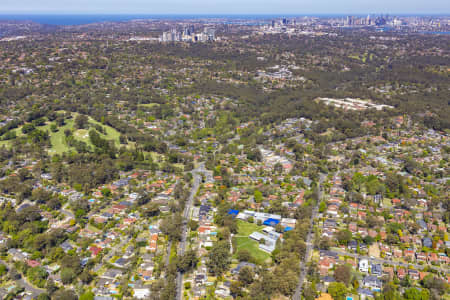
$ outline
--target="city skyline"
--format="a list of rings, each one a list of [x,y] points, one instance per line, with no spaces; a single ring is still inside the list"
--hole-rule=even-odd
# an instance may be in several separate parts
[[[283,1],[267,0],[263,2],[255,0],[238,1],[234,0],[228,1],[220,0],[213,3],[203,0],[182,1],[178,0],[170,0],[163,3],[154,1],[134,0],[127,1],[113,0],[95,0],[91,1],[85,0],[65,2],[50,0],[37,1],[28,0],[5,0],[0,6],[0,10],[4,14],[252,14],[256,15],[261,14],[337,14],[391,13],[396,14],[445,14],[450,12],[450,5],[448,1],[440,0],[422,1],[418,0],[412,1],[390,1],[384,0],[373,2],[350,0],[336,1],[322,0],[314,1],[310,0],[302,1],[283,0]]]

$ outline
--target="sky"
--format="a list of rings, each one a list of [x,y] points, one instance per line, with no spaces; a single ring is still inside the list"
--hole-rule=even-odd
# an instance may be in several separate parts
[[[374,13],[407,14],[450,14],[450,0],[444,0],[162,0],[40,0],[0,0],[0,14],[44,14],[48,13],[63,14],[291,14],[345,14]]]

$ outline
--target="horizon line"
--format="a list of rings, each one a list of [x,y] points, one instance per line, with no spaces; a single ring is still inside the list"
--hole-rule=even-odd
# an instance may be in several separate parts
[[[244,13],[246,12],[238,13],[213,13],[215,12],[207,13],[137,13],[139,12],[131,13],[127,13],[113,12],[109,13],[99,12],[100,13],[92,12],[25,12],[4,12],[0,13],[0,16],[23,15],[102,15],[109,16],[113,15],[120,16],[166,16],[170,15],[175,16],[245,16],[315,16],[321,15],[328,16],[333,15],[337,16],[344,15],[365,15],[369,14],[380,15],[393,15],[418,16],[428,16],[432,15],[437,16],[450,16],[450,13],[441,13],[433,12],[425,13],[391,12],[338,12],[328,13],[324,12],[296,13]]]

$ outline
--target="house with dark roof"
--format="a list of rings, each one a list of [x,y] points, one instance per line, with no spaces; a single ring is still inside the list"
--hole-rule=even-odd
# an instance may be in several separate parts
[[[370,288],[374,291],[380,291],[382,287],[382,281],[377,277],[372,275],[368,275],[370,276],[366,276],[363,280],[363,283],[364,287],[369,288]]]
[[[380,264],[372,264],[371,267],[371,274],[377,276],[381,276],[383,272],[382,269],[382,265]]]
[[[416,222],[419,226],[420,226],[421,230],[427,230],[427,225],[425,221],[421,219]]]
[[[205,284],[207,280],[207,276],[204,274],[198,274],[196,275],[195,276],[195,283],[200,285],[201,284]]]
[[[117,186],[118,187],[123,187],[128,185],[130,180],[129,178],[123,178],[125,179],[121,179],[113,183],[113,185]]]
[[[130,260],[123,257],[120,257],[120,258],[116,260],[113,264],[114,265],[118,267],[123,268],[127,267],[130,263]]]
[[[69,251],[73,249],[72,245],[70,244],[68,240],[64,241],[61,245],[60,243],[60,247],[64,250],[63,251],[67,253]]]
[[[119,269],[109,269],[100,277],[112,280],[114,280],[120,277],[124,274],[124,271],[123,271]]]
[[[14,248],[12,248],[7,251],[7,252],[10,256],[11,255],[14,261],[23,261],[28,258],[29,255],[28,254],[21,251],[21,250]]]
[[[358,247],[358,244],[356,240],[352,240],[348,242],[348,246],[349,250],[356,251]]]
[[[419,280],[420,278],[420,274],[418,270],[410,269],[409,268],[408,273],[409,277],[413,279],[414,280]]]
[[[112,300],[115,299],[111,296],[96,296],[95,295],[94,300]]]
[[[428,248],[432,248],[433,245],[432,242],[431,238],[427,237],[425,237],[422,241],[423,246]]]
[[[231,270],[231,273],[234,275],[238,274],[239,272],[242,268],[247,266],[252,268],[252,269],[256,267],[255,264],[247,262],[240,262],[237,266],[237,267]]]
[[[326,228],[331,229],[335,229],[337,225],[337,224],[336,220],[330,219],[326,219],[324,222],[324,223],[323,227]]]
[[[325,276],[321,278],[323,279],[322,280],[327,287],[330,283],[332,283],[336,281],[334,277],[330,276]]]
[[[336,252],[328,250],[320,250],[320,256],[321,258],[326,257],[332,258],[336,260],[340,259],[339,258],[339,256]]]
[[[358,293],[361,297],[361,299],[366,299],[368,297],[372,297],[370,298],[374,297],[374,293],[369,289],[362,288],[358,288],[357,291]]]

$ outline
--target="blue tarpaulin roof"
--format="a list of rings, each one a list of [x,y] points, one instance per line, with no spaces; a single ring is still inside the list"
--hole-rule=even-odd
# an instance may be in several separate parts
[[[277,225],[280,221],[276,219],[270,218],[266,220],[262,223],[265,225],[272,226]]]
[[[292,230],[293,230],[293,228],[289,226],[287,226],[286,228],[285,226],[284,232],[286,232]]]
[[[228,212],[229,215],[234,215],[235,216],[239,214],[239,210],[236,210],[230,209]]]

